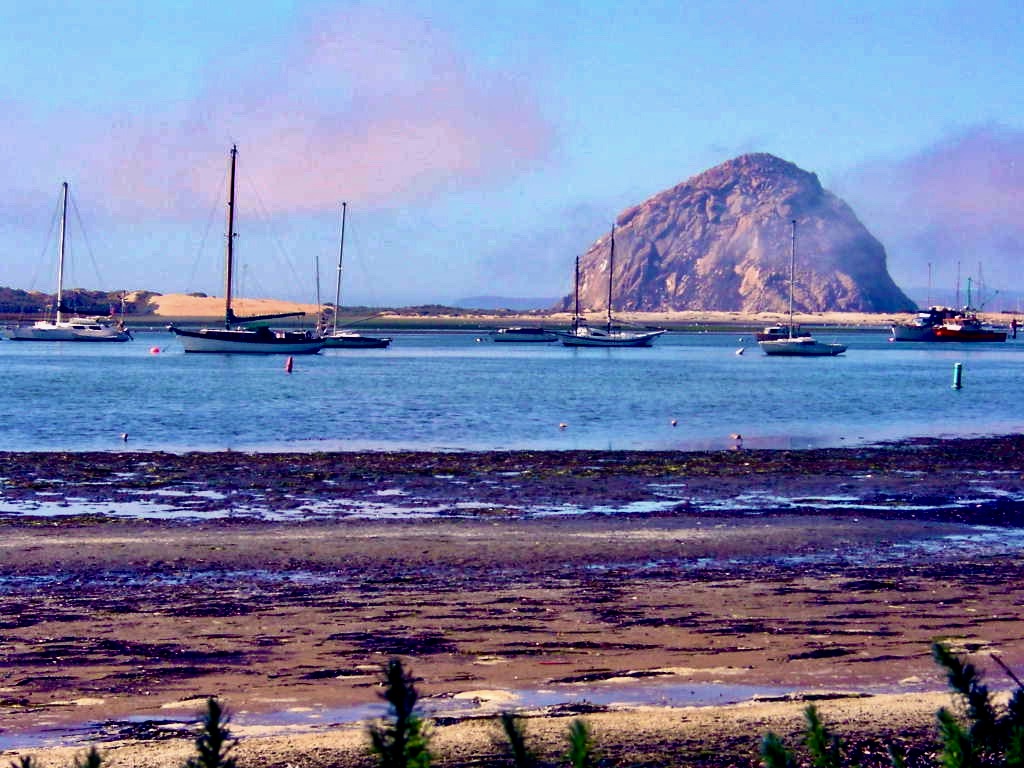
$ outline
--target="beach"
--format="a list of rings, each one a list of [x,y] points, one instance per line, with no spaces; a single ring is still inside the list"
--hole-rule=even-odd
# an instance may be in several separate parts
[[[186,721],[214,694],[235,713],[241,765],[366,765],[364,728],[342,716],[379,701],[380,668],[392,657],[402,658],[436,713],[435,744],[446,765],[480,765],[479,755],[494,752],[495,712],[520,710],[541,751],[558,753],[570,718],[585,717],[612,765],[659,765],[670,755],[692,765],[756,765],[758,740],[768,728],[793,735],[808,701],[815,701],[838,732],[869,739],[882,732],[928,742],[937,706],[950,701],[929,647],[938,638],[973,658],[996,689],[1009,684],[990,654],[1024,670],[1023,560],[1013,538],[1022,524],[1024,438],[1010,436],[801,451],[636,452],[333,453],[309,454],[0,453],[4,533],[0,546],[4,654],[0,668],[0,736],[93,724],[110,765],[178,765],[190,748],[189,732],[161,727],[160,719]],[[8,750],[2,757],[32,753],[49,765],[66,765],[79,745]],[[175,498],[177,515],[118,512]],[[664,706],[688,687],[698,692],[690,703]]]
[[[549,310],[518,312],[509,310],[491,311],[467,308],[443,308],[421,307],[369,309],[363,315],[373,315],[364,325],[396,329],[407,327],[451,328],[498,327],[513,325],[534,325],[569,326],[572,313]],[[153,294],[136,292],[128,295],[135,312],[127,317],[128,325],[174,322],[195,323],[220,321],[224,313],[224,298],[190,294]],[[624,322],[678,329],[698,327],[754,328],[788,322],[788,314],[781,312],[747,313],[735,311],[703,310],[619,312],[616,317]],[[813,328],[833,328],[887,330],[891,324],[911,322],[915,313],[832,312],[797,312],[793,319],[801,325]],[[318,316],[319,308],[316,304],[290,302],[264,298],[254,299],[234,299],[235,310],[239,315],[305,312],[304,323]],[[983,312],[978,315],[987,322],[1003,326],[1010,322],[1006,313]],[[605,318],[604,309],[584,312],[590,322],[600,323]],[[342,309],[345,322],[360,320],[358,315],[349,317]]]

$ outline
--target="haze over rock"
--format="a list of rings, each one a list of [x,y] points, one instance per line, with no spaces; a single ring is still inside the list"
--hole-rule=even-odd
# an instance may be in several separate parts
[[[740,156],[698,175],[620,214],[616,219],[613,307],[628,311],[718,310],[744,312],[783,312],[788,310],[792,220],[796,220],[796,251],[795,310],[807,312],[832,311],[885,312],[913,311],[915,305],[894,283],[887,271],[885,247],[867,231],[847,204],[821,186],[817,176],[773,155],[761,153]],[[593,310],[607,307],[610,236],[604,235],[580,257],[580,309]],[[559,309],[571,310],[574,300],[572,293],[560,302]]]

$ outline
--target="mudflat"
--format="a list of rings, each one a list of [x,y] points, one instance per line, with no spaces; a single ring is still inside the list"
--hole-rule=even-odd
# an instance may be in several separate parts
[[[189,719],[208,695],[219,695],[234,713],[244,765],[365,765],[365,737],[355,720],[375,712],[382,664],[402,657],[436,719],[435,740],[448,765],[480,765],[481,755],[494,754],[495,711],[521,710],[541,750],[557,753],[567,717],[582,716],[593,724],[607,758],[618,765],[704,764],[757,764],[757,741],[767,727],[789,733],[800,728],[800,709],[813,698],[841,732],[926,739],[936,707],[949,699],[928,647],[937,638],[970,655],[996,689],[1008,681],[991,656],[1024,671],[1024,555],[1024,438],[1009,436],[801,451],[577,452],[258,454],[0,453],[0,747],[67,765],[67,750],[39,747],[39,730],[81,727],[86,739],[101,739],[111,765],[177,765],[190,745],[188,733],[160,721]]]

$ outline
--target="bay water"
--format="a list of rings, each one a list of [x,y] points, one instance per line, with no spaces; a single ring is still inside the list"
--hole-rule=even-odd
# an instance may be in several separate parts
[[[837,358],[768,358],[760,352],[750,333],[668,333],[647,349],[570,349],[557,344],[498,344],[480,332],[402,332],[387,350],[326,350],[317,356],[297,357],[289,374],[283,356],[187,355],[169,332],[138,332],[134,341],[118,344],[1,342],[0,450],[87,451],[91,450],[244,451],[585,449],[712,449],[734,446],[742,434],[744,448],[839,446],[912,437],[1002,434],[1024,429],[1024,340],[1000,344],[890,343],[884,331],[818,334],[821,340],[847,343],[849,352]],[[953,365],[963,363],[963,389],[952,389]]]

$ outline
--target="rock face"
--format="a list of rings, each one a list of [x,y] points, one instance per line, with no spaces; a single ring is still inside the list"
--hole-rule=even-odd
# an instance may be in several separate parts
[[[709,170],[620,214],[615,222],[614,309],[637,311],[707,310],[750,312],[788,312],[792,220],[796,220],[796,269],[794,308],[799,311],[911,312],[915,305],[895,284],[887,272],[885,247],[865,229],[849,206],[822,187],[816,175],[769,154],[744,155]],[[610,238],[607,234],[592,245],[580,259],[580,310],[604,309],[607,305]],[[557,308],[571,311],[575,295],[569,294]]]

